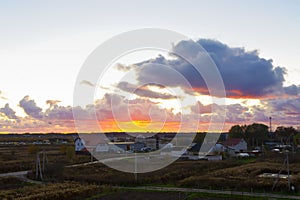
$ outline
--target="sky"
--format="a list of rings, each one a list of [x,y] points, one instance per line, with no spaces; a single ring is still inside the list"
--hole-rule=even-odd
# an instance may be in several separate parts
[[[188,64],[171,56],[164,52],[142,52],[117,61],[117,67],[112,66],[105,76],[103,83],[92,83],[87,80],[82,80],[82,87],[91,88],[99,85],[95,101],[96,113],[103,131],[177,131],[181,123],[184,131],[190,131],[191,123],[199,121],[199,130],[207,130],[211,116],[218,115],[218,109],[227,111],[223,130],[227,131],[233,124],[260,123],[267,123],[271,115],[275,125],[299,126],[300,112],[300,68],[298,52],[300,29],[300,2],[295,0],[279,1],[190,1],[97,1],[0,1],[0,132],[76,132],[72,111],[76,110],[86,116],[85,131],[90,132],[98,132],[100,127],[90,127],[88,121],[93,110],[88,106],[76,107],[73,103],[73,94],[76,78],[83,63],[94,49],[102,43],[116,35],[132,30],[144,28],[158,28],[171,30],[184,34],[204,47],[215,62],[222,76],[227,94],[226,105],[214,105],[201,78],[193,77],[193,72]],[[188,80],[195,91],[193,94],[167,74],[161,73],[154,67],[159,64],[166,64],[177,70]],[[129,107],[129,115],[115,119],[112,115],[111,101],[113,88],[118,90],[114,95],[121,99],[114,106],[121,110]],[[128,98],[130,91],[138,84],[143,84],[150,77],[159,82],[163,82],[167,87],[145,85]],[[120,80],[129,70],[136,75],[128,80]],[[211,112],[212,104],[216,109],[216,113]],[[197,102],[190,102],[190,98],[196,98]],[[189,51],[190,46],[186,45],[184,50]],[[182,121],[182,115],[187,119]],[[149,67],[144,68],[145,62]],[[181,96],[179,102],[177,96]]]

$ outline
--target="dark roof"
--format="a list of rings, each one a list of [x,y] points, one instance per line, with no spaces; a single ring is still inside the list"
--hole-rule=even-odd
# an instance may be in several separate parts
[[[229,146],[234,146],[238,144],[242,141],[244,140],[241,138],[230,138],[228,139],[222,143],[223,145],[228,147]]]
[[[199,152],[201,148],[202,144],[203,143],[197,143],[195,144],[189,148],[188,149],[189,152]]]

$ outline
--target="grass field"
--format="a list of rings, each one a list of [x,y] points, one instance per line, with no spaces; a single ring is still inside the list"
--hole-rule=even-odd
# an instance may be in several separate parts
[[[278,173],[281,167],[285,155],[269,152],[262,156],[257,158],[235,159],[229,159],[211,162],[207,161],[193,161],[179,160],[165,168],[151,173],[139,174],[136,180],[133,174],[120,172],[112,169],[100,163],[91,165],[72,167],[65,167],[76,163],[84,163],[90,161],[90,155],[75,155],[73,144],[40,145],[0,145],[0,173],[28,170],[35,170],[36,152],[41,151],[46,153],[48,162],[44,174],[44,184],[40,185],[31,184],[12,177],[0,178],[0,199],[49,199],[53,198],[66,199],[121,199],[125,197],[132,199],[169,199],[178,199],[181,194],[181,199],[241,199],[239,195],[233,196],[197,193],[190,194],[186,193],[170,192],[155,192],[153,197],[151,192],[147,191],[134,191],[115,189],[114,186],[129,186],[131,187],[140,186],[180,187],[189,188],[197,188],[234,191],[255,192],[273,192],[272,187],[275,179],[258,177],[263,173]],[[291,184],[295,186],[298,193],[300,187],[300,159],[299,154],[290,154]],[[287,190],[287,179],[281,179],[278,183],[275,192],[283,194],[289,194]],[[29,173],[28,178],[35,179],[34,173]],[[282,174],[287,173],[286,169],[283,169]],[[251,199],[251,197],[244,198],[242,199]],[[54,192],[60,190],[65,192]],[[48,198],[42,195],[47,194]]]

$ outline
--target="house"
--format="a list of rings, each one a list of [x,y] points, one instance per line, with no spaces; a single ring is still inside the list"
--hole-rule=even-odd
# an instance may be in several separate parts
[[[228,139],[221,144],[225,147],[226,147],[228,152],[237,153],[243,152],[247,151],[247,143],[244,139],[240,138],[230,138]]]
[[[104,137],[102,136],[104,135],[94,134],[80,134],[80,138],[79,136],[75,138],[74,143],[75,141],[75,151],[77,148],[80,152],[81,147],[82,149],[82,144],[85,148],[85,151],[91,152],[95,152],[98,144],[103,144],[108,143],[108,139]],[[99,147],[98,148],[99,150]]]
[[[50,138],[49,141],[51,144],[59,145],[62,144],[67,144],[68,142],[68,140],[64,138],[58,138],[54,137],[56,138]]]
[[[145,142],[146,146],[147,147],[148,147],[154,150],[158,150],[159,148],[159,142],[158,137],[154,138],[146,138]]]
[[[75,145],[75,152],[82,152],[86,151],[85,142],[84,140],[78,137],[76,137],[74,141]]]
[[[134,152],[138,152],[142,151],[142,149],[146,147],[146,144],[143,142],[135,142],[134,145]]]
[[[192,160],[197,160],[202,159],[212,161],[222,160],[222,156],[220,153],[225,151],[226,148],[221,144],[218,144],[220,143],[214,145],[212,144],[206,144],[209,150],[207,152],[202,152],[200,151],[203,144],[201,143],[195,143],[188,149],[188,153],[187,157]],[[203,151],[203,149],[201,150]],[[204,147],[205,149],[205,146]]]
[[[219,141],[223,142],[227,140],[228,138],[229,133],[221,133],[219,139]]]
[[[134,142],[110,142],[108,143],[109,147],[110,152],[111,151],[120,152],[132,150],[134,147]]]
[[[110,148],[110,145],[106,143],[101,143],[97,144],[95,151],[98,152],[109,152]]]

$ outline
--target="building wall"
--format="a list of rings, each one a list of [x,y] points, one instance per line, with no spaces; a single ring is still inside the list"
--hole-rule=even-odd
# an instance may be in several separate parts
[[[242,151],[247,151],[247,144],[243,139],[240,143],[232,147],[233,149],[234,147],[235,151],[239,152]]]
[[[78,138],[75,142],[75,151],[80,151],[84,149],[85,148],[84,141],[83,140],[79,138],[79,140]]]
[[[108,152],[109,151],[109,147],[108,144],[98,144],[96,148],[96,152]]]

